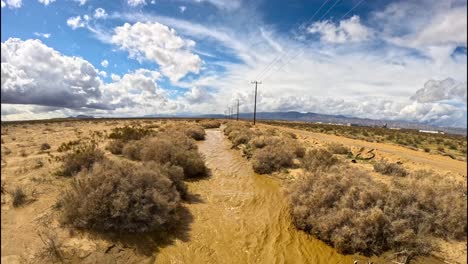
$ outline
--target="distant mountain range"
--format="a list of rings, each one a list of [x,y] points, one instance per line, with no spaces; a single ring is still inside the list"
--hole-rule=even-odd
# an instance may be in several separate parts
[[[257,120],[279,120],[292,121],[313,122],[317,122],[339,124],[352,124],[362,126],[376,126],[381,127],[387,124],[387,127],[414,129],[435,130],[444,131],[445,133],[467,135],[467,128],[439,127],[420,123],[403,121],[389,120],[378,120],[363,118],[348,117],[343,115],[330,115],[306,112],[308,113],[304,113],[293,111],[288,112],[257,112]],[[142,117],[148,118],[152,117],[167,118],[225,118],[225,116],[221,114],[206,114],[202,115],[190,114],[180,114],[176,115],[160,114],[154,114],[152,115],[146,115]],[[240,113],[238,118],[245,119],[253,119],[253,113]],[[71,118],[86,119],[95,118],[93,116],[81,115],[73,117],[68,117]],[[233,115],[234,119],[237,116]]]
[[[376,126],[381,127],[387,124],[387,127],[430,130],[436,130],[443,131],[447,133],[466,135],[468,130],[465,128],[441,127],[433,126],[431,125],[405,121],[385,120],[378,120],[363,118],[348,117],[343,115],[331,115],[312,113],[304,113],[291,111],[289,112],[257,112],[257,120],[281,120],[292,121],[313,122],[317,122],[339,124],[352,124],[362,126]],[[253,119],[253,113],[240,113],[238,118],[245,119]],[[202,115],[199,117],[216,118],[224,118],[224,115],[218,115]]]

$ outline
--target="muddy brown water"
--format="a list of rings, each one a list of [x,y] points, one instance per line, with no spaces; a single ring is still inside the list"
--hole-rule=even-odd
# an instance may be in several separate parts
[[[155,263],[288,263],[352,263],[357,259],[362,263],[367,263],[368,258],[355,255],[341,255],[335,249],[297,229],[292,226],[285,197],[279,181],[274,178],[254,173],[249,162],[242,157],[238,152],[230,148],[231,144],[225,138],[220,129],[207,130],[206,140],[199,143],[199,149],[205,156],[207,165],[211,171],[211,176],[205,179],[188,183],[189,191],[197,197],[196,201],[185,205],[193,216],[193,221],[190,225],[189,240],[175,240],[172,244],[160,249],[156,256]],[[379,258],[373,258],[373,263],[389,263]]]

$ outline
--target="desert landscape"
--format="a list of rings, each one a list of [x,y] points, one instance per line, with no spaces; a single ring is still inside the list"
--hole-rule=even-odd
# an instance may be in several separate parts
[[[180,119],[110,119],[70,120],[26,122],[1,122],[2,185],[1,234],[3,263],[356,263],[466,263],[467,198],[466,187],[466,155],[445,145],[452,145],[466,151],[466,138],[462,136],[442,135],[422,135],[391,130],[392,135],[405,140],[418,135],[419,149],[386,141],[353,139],[342,133],[330,133],[311,131],[306,123],[295,126],[271,122],[261,122],[254,126],[248,120]],[[367,128],[368,138],[384,133],[379,129]],[[450,150],[451,157],[444,152],[428,151],[440,147]]]

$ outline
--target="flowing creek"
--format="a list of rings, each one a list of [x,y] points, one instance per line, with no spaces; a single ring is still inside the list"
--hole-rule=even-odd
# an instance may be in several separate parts
[[[199,149],[205,156],[208,168],[212,171],[210,177],[198,181],[188,182],[189,191],[196,197],[185,205],[192,215],[194,220],[190,223],[187,241],[177,239],[172,244],[159,249],[156,255],[155,263],[317,263],[352,263],[356,258],[361,263],[367,263],[368,258],[356,255],[343,255],[324,243],[296,229],[292,225],[288,211],[287,202],[279,181],[269,176],[255,174],[249,162],[236,151],[230,148],[231,144],[224,136],[220,129],[208,129],[205,141],[199,142]],[[382,259],[372,258],[373,263],[385,263]]]

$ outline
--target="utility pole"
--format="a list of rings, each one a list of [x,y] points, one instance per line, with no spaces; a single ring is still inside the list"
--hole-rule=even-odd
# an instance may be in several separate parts
[[[237,99],[237,122],[239,119],[239,99]]]
[[[257,81],[253,81],[250,83],[255,84],[255,94],[254,109],[254,126],[256,122],[256,109],[257,93],[257,85],[262,83]]]

